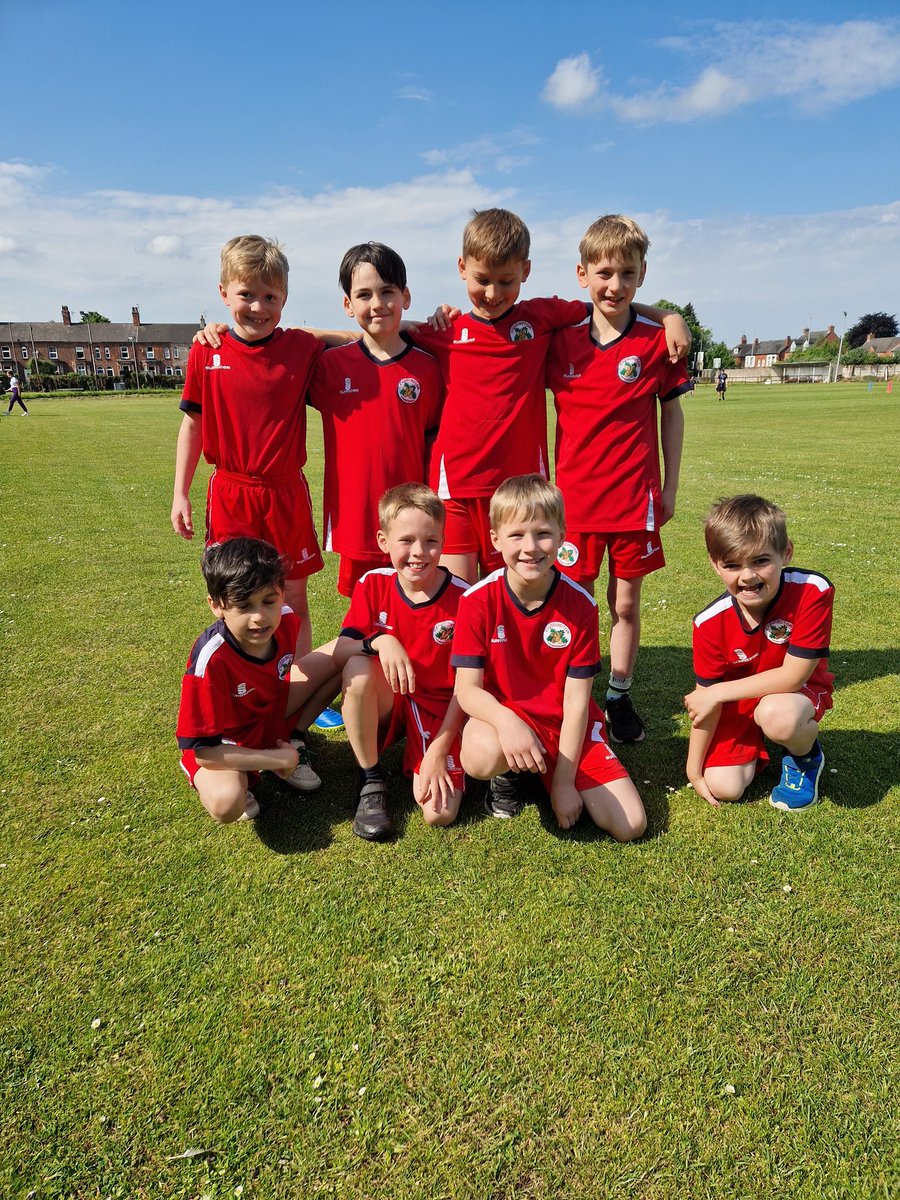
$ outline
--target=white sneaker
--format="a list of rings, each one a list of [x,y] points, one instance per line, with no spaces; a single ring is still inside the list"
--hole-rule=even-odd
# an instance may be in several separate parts
[[[244,813],[238,818],[238,821],[253,821],[260,815],[260,807],[258,801],[249,790],[246,794],[245,809]]]
[[[290,743],[296,750],[298,754],[298,764],[289,778],[284,781],[295,790],[310,792],[318,789],[321,785],[321,779],[311,767],[309,753],[304,740],[298,736],[290,738]]]

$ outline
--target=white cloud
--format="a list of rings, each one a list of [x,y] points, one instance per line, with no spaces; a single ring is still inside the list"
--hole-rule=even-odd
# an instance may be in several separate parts
[[[586,52],[578,55],[560,60],[547,81],[541,94],[541,98],[556,108],[564,110],[573,110],[585,108],[597,99],[600,91],[601,71],[592,65],[590,57]]]
[[[181,237],[170,235],[159,235],[151,240],[147,248],[152,255],[160,257],[174,257],[182,253],[183,247],[183,243]]]
[[[527,165],[532,161],[529,149],[540,144],[540,139],[528,129],[519,128],[503,133],[487,136],[451,147],[430,149],[422,154],[422,159],[429,167],[438,168],[449,166],[468,169],[473,171],[488,168],[506,175],[519,167]]]
[[[434,94],[427,89],[421,87],[411,86],[406,86],[399,89],[397,93],[397,98],[406,101],[415,101],[425,103],[431,103],[434,98]]]

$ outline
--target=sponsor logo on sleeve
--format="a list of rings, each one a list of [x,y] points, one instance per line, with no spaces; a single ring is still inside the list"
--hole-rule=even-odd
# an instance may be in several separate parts
[[[492,644],[501,644],[507,642],[505,627],[502,623],[496,626],[495,635],[491,638]]]

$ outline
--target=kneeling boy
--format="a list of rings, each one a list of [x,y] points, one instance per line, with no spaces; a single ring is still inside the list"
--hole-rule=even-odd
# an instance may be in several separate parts
[[[712,565],[727,591],[693,619],[693,653],[697,687],[684,701],[692,720],[686,775],[698,793],[712,804],[739,800],[760,766],[769,760],[762,737],[784,746],[781,779],[769,798],[775,808],[797,812],[816,804],[824,757],[817,739],[820,720],[832,704],[833,679],[827,664],[834,598],[833,585],[821,574],[789,567],[793,551],[783,511],[757,495],[741,495],[716,503],[705,524],[706,543]]]
[[[405,772],[413,776],[413,794],[428,824],[449,825],[457,816],[465,782],[459,763],[459,731],[465,717],[453,695],[453,675],[450,658],[457,607],[467,584],[438,564],[444,545],[444,506],[436,494],[422,483],[407,483],[388,490],[379,501],[378,547],[389,556],[392,567],[369,570],[358,582],[336,647],[339,658],[355,650],[343,669],[343,715],[348,736],[360,769],[360,794],[352,832],[368,840],[384,840],[395,833],[378,753],[398,739],[406,736]]]
[[[277,549],[262,540],[241,537],[207,547],[202,564],[210,608],[218,620],[194,642],[183,679],[176,734],[183,768],[209,814],[222,823],[257,817],[260,808],[248,788],[262,770],[273,771],[294,788],[305,792],[317,789],[321,782],[308,763],[305,748],[295,749],[288,740],[295,725],[307,723],[338,690],[333,644],[305,657],[300,666],[293,661],[300,618],[284,604],[285,564]]]
[[[462,734],[462,764],[472,777],[492,780],[485,808],[494,817],[513,817],[520,809],[516,775],[523,771],[540,773],[560,827],[571,828],[585,807],[595,823],[623,843],[642,836],[647,824],[642,802],[627,772],[605,740],[603,714],[591,696],[592,679],[601,670],[597,605],[588,592],[562,575],[554,563],[564,534],[564,510],[561,492],[537,474],[508,478],[494,493],[490,506],[491,539],[506,565],[469,589],[461,601],[456,626],[452,661],[457,670],[456,695],[469,720]]]

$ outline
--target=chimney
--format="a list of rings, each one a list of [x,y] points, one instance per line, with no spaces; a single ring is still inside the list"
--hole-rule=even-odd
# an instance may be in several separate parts
[[[807,343],[809,340],[810,329],[807,327],[805,327],[802,332],[802,336],[801,341]]]
[[[742,334],[741,337],[740,341],[740,345],[743,346],[747,344],[747,338],[745,334]]]
[[[132,310],[132,324],[135,326],[140,326],[141,322],[140,317],[139,308],[133,305]]]
[[[834,327],[833,323],[828,326],[827,334],[831,335],[836,336]]]
[[[872,342],[874,339],[874,335],[872,331],[867,332],[866,342],[867,344]]]
[[[759,341],[758,337],[754,339],[753,346],[754,353],[755,353],[759,345]]]
[[[69,308],[66,306],[62,306],[61,312],[62,314],[62,321],[65,326],[70,326],[72,322]]]

